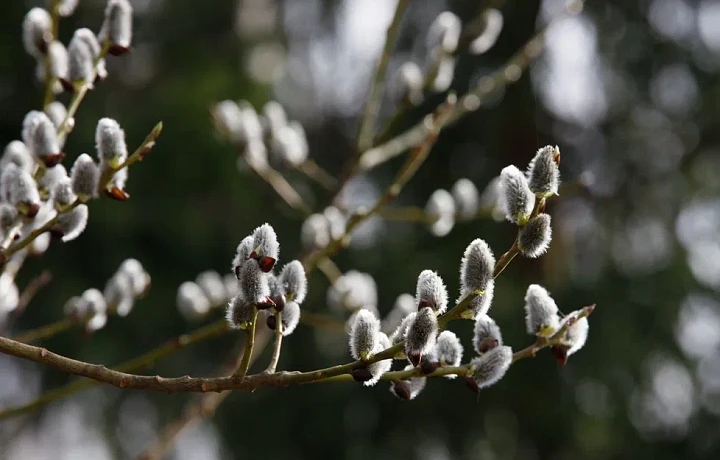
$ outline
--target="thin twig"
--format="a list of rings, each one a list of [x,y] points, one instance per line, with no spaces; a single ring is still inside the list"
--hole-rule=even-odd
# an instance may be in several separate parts
[[[246,336],[246,340],[242,358],[239,365],[235,371],[234,376],[242,378],[247,374],[250,364],[255,341],[256,323],[257,323],[258,311],[255,305],[252,306],[251,320],[249,325],[245,332]]]
[[[312,159],[308,159],[300,164],[297,169],[309,178],[317,183],[326,190],[331,191],[335,189],[337,181],[333,176],[321,167]]]
[[[269,364],[265,371],[265,372],[270,374],[275,373],[280,356],[283,338],[282,312],[279,311],[275,313],[276,324],[275,331],[275,340],[271,357]]]

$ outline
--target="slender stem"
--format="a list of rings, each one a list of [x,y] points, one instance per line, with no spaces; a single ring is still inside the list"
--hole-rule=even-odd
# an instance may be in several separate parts
[[[82,318],[67,317],[45,326],[30,330],[13,337],[13,339],[24,343],[28,343],[46,339],[69,329],[76,325],[81,323]]]
[[[245,332],[246,332],[246,340],[242,358],[240,364],[235,372],[232,376],[239,378],[244,378],[248,371],[250,365],[255,339],[256,326],[258,314],[257,308],[253,304],[252,309],[252,314],[250,324]]]
[[[323,272],[330,282],[332,285],[342,276],[342,272],[334,262],[330,258],[326,257],[319,260],[317,264],[318,269]]]
[[[357,143],[357,150],[360,152],[370,147],[374,134],[376,121],[379,115],[385,85],[384,81],[391,55],[399,34],[401,20],[405,11],[410,4],[410,0],[398,0],[395,12],[390,25],[387,30],[384,48],[378,59],[376,70],[371,85],[370,92],[360,126]]]
[[[276,312],[275,315],[276,321],[275,336],[275,340],[270,362],[265,372],[270,374],[275,373],[279,359],[281,351],[283,336],[282,312]]]
[[[329,173],[322,168],[312,159],[308,159],[299,165],[297,169],[309,178],[317,183],[326,190],[331,191],[336,187],[336,179]]]

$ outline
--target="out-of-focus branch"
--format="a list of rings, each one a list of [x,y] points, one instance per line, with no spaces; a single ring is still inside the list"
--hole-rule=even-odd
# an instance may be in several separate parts
[[[312,159],[308,159],[300,164],[297,169],[309,178],[317,183],[326,190],[331,191],[335,189],[337,181],[333,176],[322,168]]]
[[[47,52],[45,58],[44,64],[45,72],[45,86],[43,102],[43,109],[53,102],[55,94],[54,87],[57,81],[51,74],[52,62],[51,53]],[[59,31],[60,13],[59,15],[60,0],[50,0],[48,9],[51,16],[51,27],[49,41],[51,43],[59,37]]]

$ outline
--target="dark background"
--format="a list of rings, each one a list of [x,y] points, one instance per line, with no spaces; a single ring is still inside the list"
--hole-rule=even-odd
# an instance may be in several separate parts
[[[509,163],[523,168],[538,147],[549,143],[561,146],[563,180],[588,183],[550,202],[555,237],[548,254],[538,260],[516,259],[498,280],[492,312],[509,343],[518,349],[531,343],[524,331],[522,300],[527,284],[540,283],[552,292],[563,312],[596,302],[587,345],[561,369],[547,351],[513,366],[505,378],[477,399],[457,381],[433,380],[417,400],[407,403],[392,398],[384,381],[371,390],[352,384],[324,384],[233,393],[212,418],[181,434],[170,458],[403,458],[440,459],[715,458],[720,452],[720,252],[719,145],[720,2],[714,0],[590,1],[581,15],[553,27],[544,56],[522,78],[485,107],[444,131],[427,162],[395,203],[423,205],[432,192],[467,176],[481,189]],[[101,287],[127,256],[140,259],[152,276],[152,289],[127,318],[111,317],[107,328],[88,338],[76,329],[43,342],[43,346],[67,356],[112,366],[193,328],[178,313],[174,298],[178,285],[210,267],[225,274],[237,243],[257,225],[269,221],[278,232],[285,262],[301,255],[299,232],[302,221],[260,179],[236,168],[237,152],[213,134],[209,108],[221,99],[247,99],[257,108],[275,98],[308,130],[312,158],[335,175],[353,151],[354,138],[374,63],[395,3],[381,0],[172,0],[136,0],[134,48],[130,55],[109,59],[110,78],[86,96],[65,149],[70,161],[83,152],[93,153],[95,121],[104,115],[118,119],[126,131],[129,147],[134,148],[160,119],[166,128],[148,160],[131,168],[126,204],[103,199],[90,204],[90,225],[79,239],[67,244],[54,243],[41,259],[29,259],[18,278],[20,288],[46,267],[55,279],[39,293],[15,327],[22,331],[60,319],[64,301],[90,287]],[[135,392],[103,387],[57,402],[30,416],[0,423],[0,454],[12,458],[128,458],[145,449],[193,396]],[[365,228],[366,238],[334,259],[344,272],[352,268],[372,274],[378,282],[381,312],[388,312],[397,294],[414,291],[416,275],[426,267],[439,271],[455,297],[460,257],[469,241],[482,236],[500,255],[515,237],[510,223],[482,220],[457,225],[447,237],[437,239],[419,224],[376,221]],[[32,1],[4,3],[0,20],[0,145],[19,137],[23,115],[42,104],[42,86],[34,81],[34,61],[21,49],[21,22]],[[459,55],[453,87],[461,95],[481,77],[504,63],[563,2],[503,1],[505,26],[496,46],[484,56]],[[438,13],[448,8],[470,22],[483,2],[414,0],[407,12],[390,74],[407,58],[423,62],[426,29]],[[0,406],[12,407],[69,381],[67,375],[0,356]],[[307,370],[347,361],[346,337],[323,338],[303,324],[285,343],[280,368]],[[163,360],[149,371],[164,375],[212,375],[232,353],[240,334],[207,341]],[[99,30],[104,2],[84,0],[75,15],[61,23],[61,37],[66,44],[77,26]],[[373,172],[359,187],[372,196],[382,191],[402,162],[399,158]],[[304,309],[326,313],[327,278],[315,271]],[[316,209],[328,201],[323,191],[295,171],[282,171]],[[406,116],[408,126],[436,107],[443,97],[435,95]],[[470,323],[453,326],[470,354]],[[394,103],[387,97],[382,120],[393,112]]]

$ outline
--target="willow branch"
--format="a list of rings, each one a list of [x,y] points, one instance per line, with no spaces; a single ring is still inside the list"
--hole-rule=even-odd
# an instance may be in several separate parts
[[[273,348],[273,352],[268,366],[265,371],[265,372],[270,374],[275,373],[280,356],[283,338],[282,312],[275,312],[276,325],[275,330],[275,339]]]
[[[236,376],[240,378],[244,377],[246,375],[250,365],[255,339],[256,326],[258,314],[258,310],[254,304],[252,307],[252,312],[250,324],[245,332],[246,334],[246,340],[242,358],[238,367],[234,374]]]
[[[309,178],[317,183],[326,190],[330,191],[334,190],[337,184],[337,180],[329,173],[321,167],[313,160],[308,158],[296,168]]]

